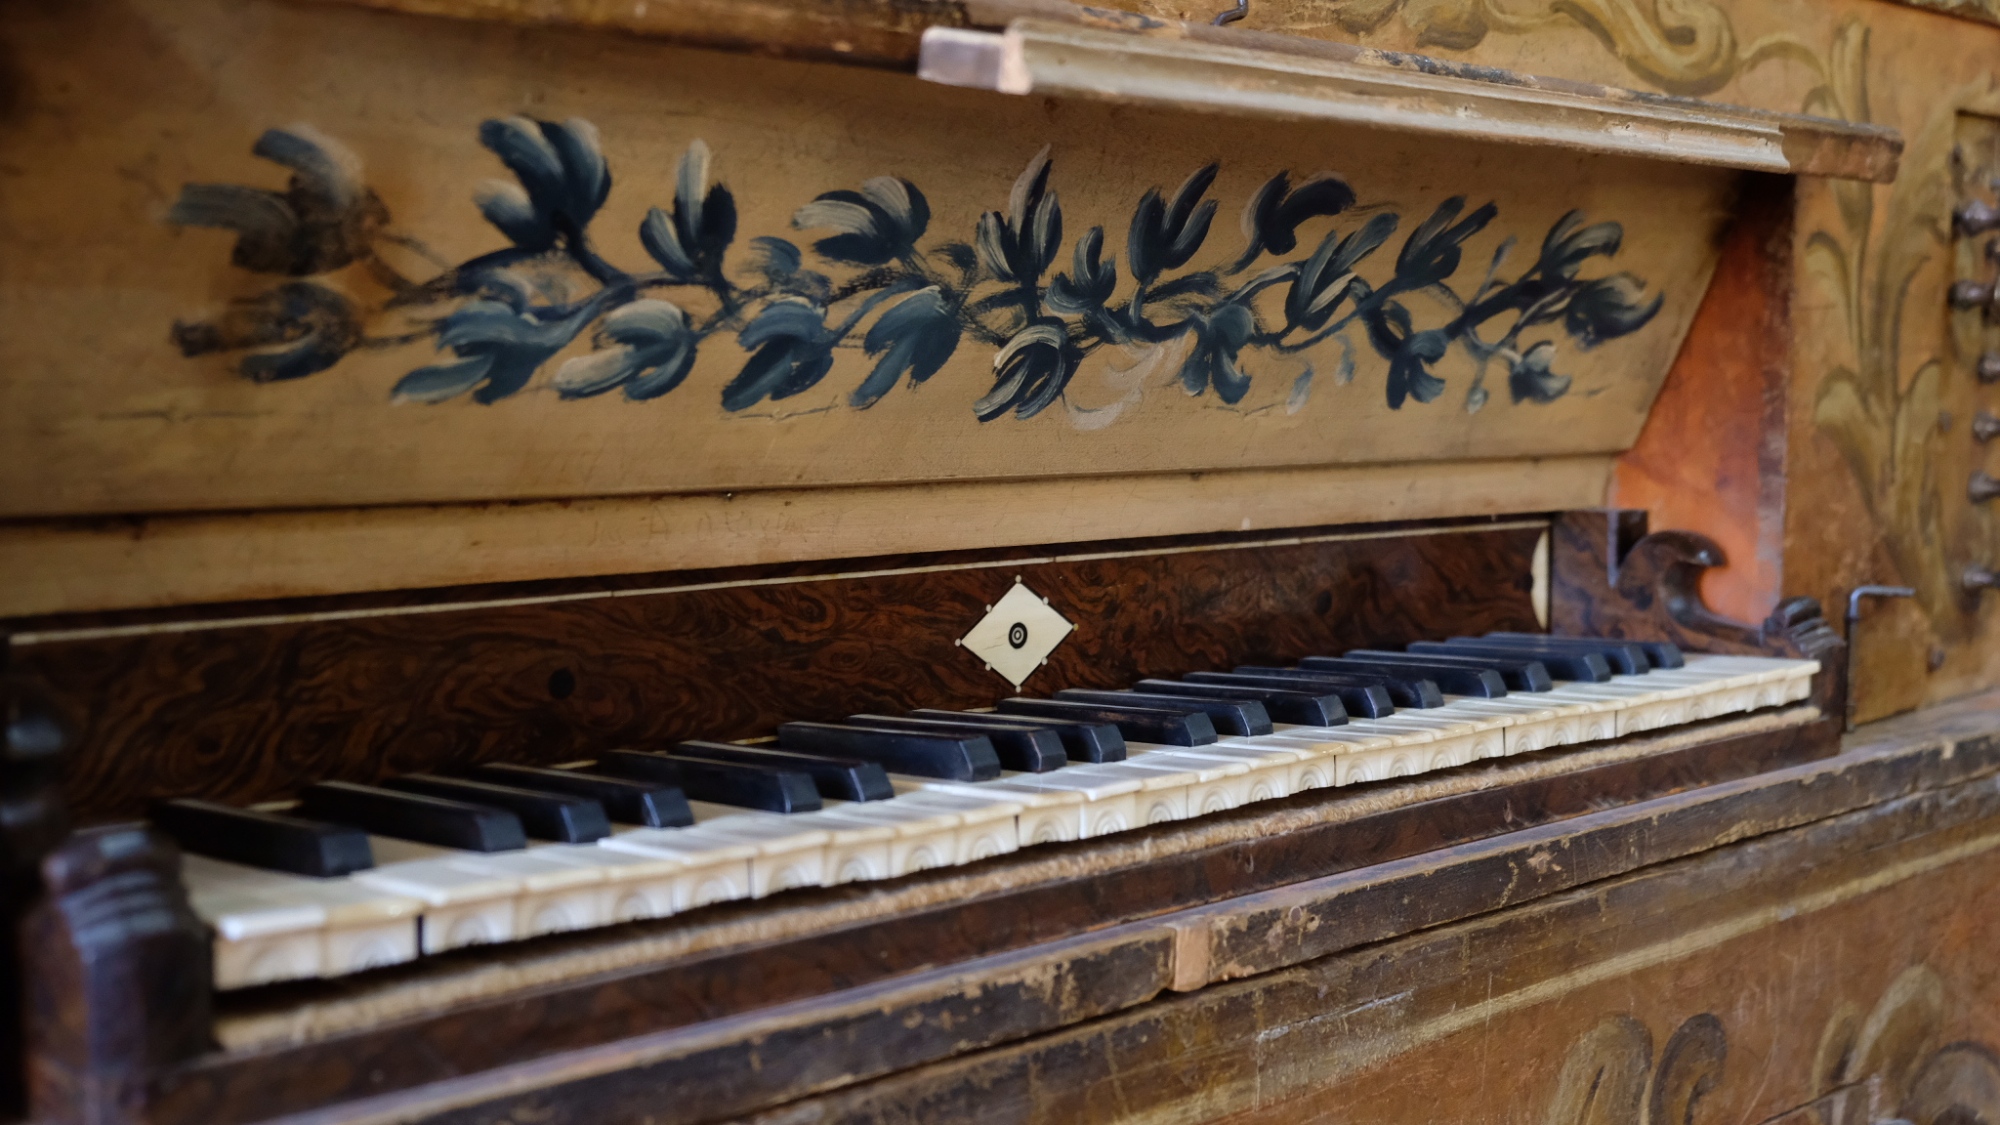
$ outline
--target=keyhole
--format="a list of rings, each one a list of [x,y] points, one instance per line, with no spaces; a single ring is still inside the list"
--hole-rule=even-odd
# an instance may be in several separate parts
[[[1024,647],[1028,639],[1028,630],[1024,623],[1016,622],[1010,628],[1008,634],[1009,645],[1017,650]]]
[[[558,700],[566,699],[572,695],[576,687],[576,678],[571,670],[564,668],[557,670],[550,675],[548,682],[549,695]]]

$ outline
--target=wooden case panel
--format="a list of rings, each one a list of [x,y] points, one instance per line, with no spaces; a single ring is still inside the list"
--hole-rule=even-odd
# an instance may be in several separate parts
[[[474,500],[1602,453],[1630,446],[1708,278],[1735,177],[1691,166],[945,90],[900,74],[699,52],[636,39],[379,14],[340,5],[103,0],[13,13],[4,28],[19,95],[0,135],[14,174],[1,216],[19,248],[0,267],[0,292],[22,331],[0,343],[0,516]],[[1304,271],[1327,233],[1355,234],[1390,218],[1344,252]],[[1268,187],[1255,238],[1248,244],[1236,215]],[[536,192],[526,196],[489,148],[510,150]]]
[[[79,728],[65,791],[82,820],[136,814],[150,797],[198,795],[240,802],[279,798],[313,779],[363,780],[490,759],[560,763],[613,745],[768,733],[777,722],[890,709],[984,706],[1015,691],[956,642],[1018,578],[1077,627],[1021,689],[1031,695],[1069,686],[1123,686],[1142,676],[1294,659],[1317,652],[1503,628],[1537,629],[1533,560],[1547,524],[1515,523],[1152,546],[881,560],[832,574],[803,567],[671,576],[650,590],[626,582],[456,604],[437,596],[371,605],[275,606],[276,612],[20,633],[11,645],[14,668],[41,680]]]

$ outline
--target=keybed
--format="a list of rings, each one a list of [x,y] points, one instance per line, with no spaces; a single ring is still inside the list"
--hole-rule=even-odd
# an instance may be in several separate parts
[[[714,903],[766,897],[790,889],[889,879],[1053,843],[1096,838],[1326,788],[1411,776],[1493,758],[1595,742],[1806,699],[1816,661],[1682,654],[1671,646],[1494,634],[1306,660],[1291,668],[1260,666],[1137,683],[1131,691],[1061,690],[1048,699],[1007,698],[992,711],[857,715],[837,723],[782,723],[774,741],[682,743],[666,751],[619,750],[558,768],[489,764],[460,777],[403,776],[378,787],[322,782],[291,806],[238,810],[201,802],[165,802],[155,823],[184,844],[184,876],[196,911],[215,928],[215,980],[220,989],[351,973],[461,948],[673,915]]]

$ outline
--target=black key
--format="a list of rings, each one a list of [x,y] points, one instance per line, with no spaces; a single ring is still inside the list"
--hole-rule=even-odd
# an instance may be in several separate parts
[[[385,787],[504,809],[514,813],[530,836],[566,843],[589,843],[610,835],[609,820],[602,805],[589,798],[533,790],[489,782],[419,774],[388,779]]]
[[[1129,706],[1174,711],[1206,713],[1219,735],[1242,736],[1266,735],[1273,732],[1272,721],[1262,703],[1254,700],[1220,700],[1166,693],[1152,694],[1133,691],[1105,691],[1086,689],[1067,689],[1056,692],[1057,700],[1071,700],[1098,705],[1121,707]]]
[[[1616,672],[1623,674],[1640,674],[1649,670],[1651,665],[1642,647],[1628,642],[1557,637],[1548,635],[1513,633],[1491,633],[1479,638],[1450,638],[1454,640],[1475,640],[1481,643],[1495,643],[1541,651],[1600,652]]]
[[[1592,683],[1607,682],[1613,674],[1609,664],[1600,653],[1583,652],[1573,653],[1505,647],[1497,642],[1485,643],[1474,641],[1418,642],[1409,645],[1410,651],[1436,655],[1461,654],[1469,657],[1508,660],[1532,659],[1544,666],[1554,679]]]
[[[1639,673],[1654,668],[1679,668],[1685,666],[1684,655],[1676,645],[1666,642],[1615,640],[1535,634],[1493,633],[1488,636],[1503,638],[1525,637],[1531,639],[1618,646],[1637,649],[1646,659],[1644,665],[1638,667]]]
[[[1334,693],[1317,693],[1267,688],[1194,683],[1159,679],[1145,679],[1136,684],[1135,689],[1142,692],[1213,699],[1257,700],[1263,704],[1270,718],[1276,722],[1313,726],[1335,726],[1347,723],[1348,715],[1340,697]]]
[[[1114,724],[1104,723],[1070,722],[1015,715],[1004,716],[989,712],[958,712],[930,709],[912,711],[912,718],[945,718],[989,730],[1013,730],[1034,729],[1054,731],[1061,741],[1067,758],[1071,761],[1098,763],[1126,760],[1126,749],[1123,735]]]
[[[1427,679],[1435,682],[1441,690],[1450,694],[1486,698],[1504,697],[1508,691],[1500,673],[1484,667],[1460,667],[1444,664],[1420,665],[1352,658],[1315,656],[1302,659],[1299,666],[1310,671],[1329,671]]]
[[[656,828],[689,826],[694,822],[684,794],[677,786],[565,769],[552,769],[491,762],[478,768],[486,780],[521,788],[565,793],[597,800],[613,821]]]
[[[777,731],[781,748],[875,761],[891,772],[959,781],[984,781],[998,777],[1002,769],[993,742],[982,734],[969,737],[920,733],[833,723],[794,722],[781,724]]]
[[[1026,772],[1045,772],[1066,766],[1068,759],[1061,737],[1054,731],[1046,728],[1003,729],[948,719],[924,717],[904,717],[860,714],[847,717],[849,723],[883,729],[947,735],[958,737],[985,737],[990,740],[1004,769]]]
[[[248,866],[324,878],[340,876],[375,866],[367,833],[353,827],[240,808],[194,799],[176,799],[158,802],[151,809],[150,822],[189,852]]]
[[[876,762],[795,753],[778,749],[775,745],[761,744],[750,746],[731,743],[698,741],[683,744],[689,747],[699,747],[699,754],[706,759],[805,773],[811,778],[818,793],[824,798],[854,801],[883,800],[895,796],[895,792],[883,768]],[[646,759],[671,766],[672,759],[656,755],[643,755]],[[642,752],[616,750],[618,754]]]
[[[720,804],[788,814],[821,810],[821,797],[813,776],[802,770],[736,761],[730,751],[741,748],[722,743],[688,742],[677,745],[671,757],[662,753],[624,749],[603,752],[593,767],[603,773],[662,781],[669,776],[676,777],[688,798]]]
[[[1434,680],[1418,676],[1311,669],[1256,666],[1243,666],[1235,670],[1243,674],[1284,677],[1303,682],[1321,681],[1333,684],[1374,684],[1386,689],[1395,705],[1402,708],[1427,708],[1443,706],[1443,692]]]
[[[1506,689],[1510,691],[1541,692],[1553,689],[1553,679],[1547,667],[1537,660],[1517,658],[1480,658],[1459,654],[1444,654],[1366,650],[1353,650],[1343,655],[1351,659],[1420,667],[1427,665],[1445,666],[1468,670],[1487,669],[1498,673]]]
[[[468,851],[495,852],[525,848],[527,838],[520,818],[507,809],[345,782],[320,782],[302,792],[300,812],[310,818],[351,825],[373,834]]]
[[[1293,692],[1304,691],[1331,694],[1339,698],[1348,715],[1365,719],[1386,717],[1394,713],[1395,705],[1387,689],[1377,684],[1340,682],[1321,676],[1316,683],[1308,683],[1300,676],[1264,676],[1235,673],[1195,672],[1183,677],[1188,682],[1201,685],[1262,688]]]
[[[1215,728],[1207,715],[1199,711],[1188,713],[1146,708],[1109,706],[1069,701],[1045,700],[1016,697],[1000,701],[997,708],[1004,713],[1087,722],[1108,722],[1116,725],[1125,738],[1135,741],[1186,746],[1206,745],[1217,740]]]

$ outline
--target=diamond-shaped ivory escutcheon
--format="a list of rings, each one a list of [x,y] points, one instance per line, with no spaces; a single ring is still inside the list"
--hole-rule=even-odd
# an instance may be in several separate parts
[[[1024,585],[1018,581],[959,642],[1017,689],[1075,627]]]

